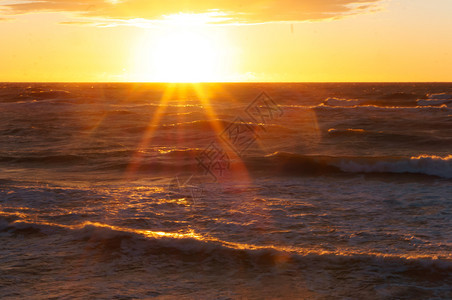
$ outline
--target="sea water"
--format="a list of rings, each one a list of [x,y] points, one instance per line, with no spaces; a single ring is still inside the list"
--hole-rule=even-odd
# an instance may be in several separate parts
[[[452,293],[452,84],[436,83],[375,84],[369,83],[225,84],[77,84],[0,83],[0,298],[167,299],[427,299],[451,299]]]

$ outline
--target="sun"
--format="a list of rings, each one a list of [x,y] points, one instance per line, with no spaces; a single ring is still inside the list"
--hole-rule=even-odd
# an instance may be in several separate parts
[[[222,69],[221,67],[222,61],[220,55],[222,51],[216,41],[205,34],[196,31],[179,29],[154,37],[142,45],[138,55],[139,81],[170,82],[205,82],[220,81]]]
[[[178,32],[166,37],[158,43],[155,50],[154,61],[155,70],[159,76],[165,81],[176,82],[190,82],[211,81],[215,75],[215,71],[216,55],[212,45],[208,39],[199,34],[191,32]]]

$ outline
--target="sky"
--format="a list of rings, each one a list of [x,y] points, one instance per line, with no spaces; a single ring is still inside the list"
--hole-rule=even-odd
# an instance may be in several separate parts
[[[18,1],[0,0],[0,81],[102,82],[125,81],[208,81],[309,82],[452,82],[452,0],[210,0],[62,0]]]

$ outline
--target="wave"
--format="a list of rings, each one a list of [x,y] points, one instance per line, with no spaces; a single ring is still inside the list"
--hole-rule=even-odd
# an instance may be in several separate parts
[[[440,106],[444,105],[448,107],[451,106],[452,106],[452,99],[430,99],[424,100],[420,99],[416,101],[419,106],[428,106],[432,107],[436,106]]]
[[[262,169],[269,168],[273,172],[277,171],[295,175],[300,174],[316,175],[335,174],[343,172],[348,173],[375,173],[416,174],[432,176],[448,179],[452,179],[452,155],[445,157],[422,155],[415,157],[343,157],[321,156],[308,156],[289,153],[276,152],[264,158],[253,158],[248,161],[248,165],[255,169]]]
[[[419,105],[415,104],[411,106],[407,106],[385,105],[374,105],[362,104],[364,105],[354,106],[346,106],[330,107],[333,108],[355,108],[371,110],[378,111],[385,111],[389,110],[404,111],[410,111],[417,112],[422,109],[446,110],[450,108],[449,107],[445,105]],[[329,107],[327,106],[323,106],[321,105],[317,107]]]
[[[229,120],[221,119],[213,119],[211,120],[197,120],[185,122],[158,125],[161,129],[168,130],[173,130],[174,128],[183,129],[203,131],[207,131],[211,130],[213,132],[219,128],[223,130],[231,126],[246,126],[247,130],[249,129],[254,130],[259,130],[265,127],[265,130],[277,130],[280,132],[294,132],[294,130],[281,125],[267,123],[267,124],[251,122],[248,122],[242,119]]]
[[[59,155],[55,155],[33,156],[0,156],[0,162],[24,163],[36,163],[47,164],[51,163],[55,164],[66,163],[87,162],[87,158],[83,156],[77,155],[66,154],[66,155],[63,154]]]
[[[367,106],[388,107],[401,106],[405,106],[409,107],[416,106],[416,100],[419,96],[419,95],[408,93],[398,92],[400,93],[393,93],[381,96],[375,99],[357,99],[335,98],[328,98],[322,103],[325,105],[335,107],[344,107]]]
[[[327,133],[328,133],[327,138],[340,140],[343,139],[348,141],[352,138],[358,139],[361,141],[365,141],[373,143],[396,143],[400,145],[420,146],[424,146],[432,148],[438,146],[447,149],[448,145],[452,146],[452,138],[448,138],[444,137],[431,135],[432,136],[425,135],[421,136],[411,132],[399,133],[395,132],[378,130],[380,131],[360,129],[362,128],[330,128]],[[431,129],[433,130],[444,127],[444,123],[436,123],[423,124],[420,130]],[[416,127],[412,126],[414,130]]]
[[[404,142],[412,144],[439,143],[444,144],[452,141],[444,138],[428,137],[421,137],[409,134],[391,133],[393,132],[379,131],[367,130],[359,128],[350,128],[344,129],[330,128],[328,131],[328,135],[333,138],[350,137],[366,138],[367,140],[382,141],[388,142],[392,141],[399,142]]]
[[[352,129],[354,128],[342,129],[331,128],[328,130],[328,134],[336,136],[341,135],[349,135],[364,134],[369,132],[363,129]]]
[[[222,127],[225,127],[232,123],[219,119],[214,119],[210,120],[197,120],[185,122],[157,125],[163,129],[185,128],[187,129],[210,130],[215,128],[216,124],[218,124]]]
[[[452,104],[452,95],[445,93],[421,95],[410,93],[398,92],[381,96],[376,99],[358,99],[336,98],[328,98],[320,105],[332,107],[373,107],[371,106],[380,107],[394,108],[415,107],[435,107],[443,105],[448,106]]]
[[[177,233],[146,230],[139,230],[123,228],[96,223],[90,223],[77,228],[73,235],[78,239],[98,243],[100,242],[109,246],[108,251],[120,251],[124,246],[123,240],[134,241],[130,245],[135,250],[140,247],[148,254],[165,254],[174,258],[197,260],[213,260],[244,263],[242,262],[250,262],[255,265],[277,265],[282,262],[296,264],[304,264],[310,261],[322,261],[328,264],[334,263],[347,264],[351,262],[376,265],[387,264],[404,265],[424,269],[430,273],[433,269],[446,275],[452,268],[452,262],[445,257],[440,258],[420,255],[416,256],[400,254],[391,254],[369,253],[357,251],[342,250],[325,250],[290,247],[283,247],[271,245],[257,245],[225,241],[208,235],[197,234],[194,230],[183,233]]]
[[[331,106],[340,106],[342,107],[357,106],[363,103],[362,102],[361,100],[353,99],[343,99],[333,98],[329,98],[324,101],[325,106],[326,105]]]
[[[381,174],[413,174],[438,177],[446,179],[452,179],[452,155],[444,157],[432,155],[422,155],[414,157],[402,157],[380,156],[374,157],[352,156],[325,156],[305,155],[282,152],[278,152],[265,156],[245,156],[240,159],[234,159],[230,160],[231,170],[238,169],[244,163],[248,170],[252,172],[285,176],[295,176],[306,175],[310,176],[331,175],[337,175],[345,173],[358,174],[366,173]],[[140,155],[132,151],[118,152],[116,156],[104,158],[100,155],[93,157],[83,157],[76,155],[62,155],[39,157],[0,157],[0,162],[65,165],[72,165],[98,171],[124,171],[133,166],[136,171],[161,175],[182,172],[197,172],[201,170],[196,157],[203,152],[199,149],[174,149],[157,151],[144,155],[140,161],[134,162],[130,157]],[[365,131],[347,130],[333,133],[343,135],[365,134]]]
[[[385,159],[375,161],[374,159],[342,160],[337,162],[333,164],[345,172],[364,173],[403,173],[422,174],[441,177],[448,179],[452,179],[452,154],[446,157],[423,155],[409,158]]]
[[[428,99],[433,100],[452,100],[452,96],[451,94],[443,93],[438,93],[436,94],[429,94],[427,95]]]
[[[0,212],[0,233],[5,233],[10,235],[19,236],[17,235],[26,236],[35,236],[52,235],[56,233],[61,231],[65,227],[54,224],[42,224],[38,222],[36,223],[22,220],[20,216],[15,215],[11,214],[6,214],[6,215],[2,212]]]
[[[69,91],[61,90],[55,90],[51,89],[47,90],[43,89],[26,89],[23,93],[18,96],[21,98],[31,98],[39,100],[56,99],[63,99],[72,98],[73,96]]]
[[[79,154],[60,154],[50,155],[46,153],[37,153],[32,156],[25,155],[5,156],[0,156],[0,162],[15,163],[46,164],[77,164],[90,163],[90,167],[95,167],[94,162],[100,166],[111,163],[116,166],[123,165],[117,163],[120,162],[129,163],[130,159],[135,156],[142,156],[148,158],[159,158],[157,159],[167,158],[167,160],[177,159],[177,158],[186,160],[194,157],[199,154],[201,150],[193,148],[180,149],[178,148],[170,149],[157,147],[157,148],[145,151],[127,150],[108,150],[102,149],[95,151],[95,149],[87,149],[83,155]]]
[[[413,93],[405,92],[394,92],[396,93],[391,93],[380,96],[380,99],[387,100],[412,100],[416,99],[419,95]]]
[[[349,109],[360,109],[374,111],[391,111],[389,110],[399,111],[418,112],[422,110],[448,110],[452,109],[445,104],[441,105],[436,105],[433,102],[429,104],[423,105],[418,104],[416,101],[409,105],[406,102],[402,105],[398,105],[395,103],[387,103],[375,102],[363,101],[359,100],[359,103],[352,105],[353,102],[339,102],[334,105],[328,105],[324,102],[317,105],[282,105],[281,108],[286,109],[328,109],[332,110]]]
[[[110,254],[119,253],[136,257],[146,257],[158,255],[160,259],[169,259],[173,261],[204,263],[224,264],[236,266],[241,265],[253,268],[258,267],[278,267],[282,265],[288,265],[313,268],[349,267],[366,269],[370,266],[388,270],[395,269],[406,274],[413,272],[417,274],[424,273],[427,280],[433,273],[437,279],[448,279],[452,271],[452,263],[450,255],[444,256],[433,254],[383,253],[344,249],[328,250],[271,245],[256,245],[222,240],[208,235],[204,235],[192,230],[185,232],[170,232],[128,228],[99,223],[87,222],[75,225],[66,225],[46,223],[18,221],[9,222],[0,217],[0,232],[15,236],[55,235],[59,234],[71,240],[86,244],[85,250],[106,252]]]
[[[426,94],[428,95],[424,98],[417,100],[417,105],[420,106],[443,106],[452,107],[452,95],[445,93],[438,93],[436,94]]]

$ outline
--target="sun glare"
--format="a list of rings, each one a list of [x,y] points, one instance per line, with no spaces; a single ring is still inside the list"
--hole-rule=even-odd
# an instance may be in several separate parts
[[[154,37],[145,43],[137,56],[138,60],[137,64],[139,69],[138,81],[179,82],[204,82],[221,81],[222,71],[222,61],[220,54],[222,51],[216,41],[211,39],[205,34],[192,30],[184,30],[180,29],[167,32],[159,36]]]
[[[165,81],[189,82],[210,81],[214,77],[215,61],[216,63],[215,51],[207,39],[200,35],[190,32],[181,32],[165,37],[157,46],[154,57],[154,63],[157,73]]]

